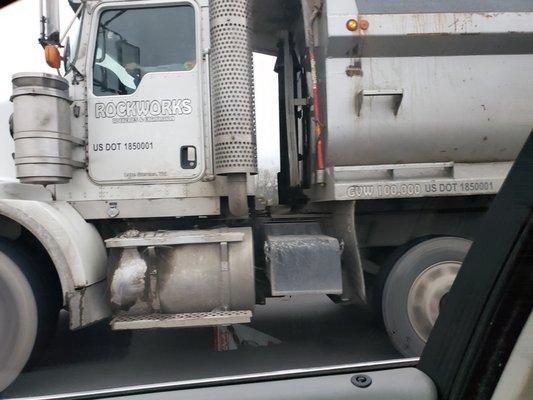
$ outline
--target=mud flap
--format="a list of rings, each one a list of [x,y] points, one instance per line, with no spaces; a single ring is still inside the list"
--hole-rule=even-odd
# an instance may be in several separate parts
[[[323,222],[323,226],[325,233],[336,238],[344,244],[343,253],[341,263],[342,267],[343,293],[339,296],[331,296],[335,301],[366,304],[367,300],[361,257],[358,243],[356,226],[355,221],[355,201],[347,201],[343,202],[322,203],[324,210],[333,214],[331,218]]]

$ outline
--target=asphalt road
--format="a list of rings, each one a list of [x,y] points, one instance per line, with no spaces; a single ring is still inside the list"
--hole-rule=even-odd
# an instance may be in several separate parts
[[[305,368],[400,358],[379,323],[368,311],[360,307],[335,305],[326,296],[306,296],[290,299],[270,299],[265,306],[256,306],[252,327],[276,338],[282,342],[265,347],[243,346],[234,351],[218,352],[213,349],[213,330],[209,328],[198,329],[115,332],[110,330],[107,323],[101,323],[77,332],[68,332],[66,321],[62,321],[57,335],[42,361],[31,370],[22,374],[0,397],[5,399],[58,394],[129,386],[273,371],[283,369]]]

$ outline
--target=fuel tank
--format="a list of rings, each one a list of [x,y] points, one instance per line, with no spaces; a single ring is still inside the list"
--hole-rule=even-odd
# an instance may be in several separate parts
[[[533,126],[533,79],[533,4],[515,1],[495,3],[454,2],[445,9],[425,9],[411,1],[380,4],[379,9],[370,2],[358,2],[359,12],[354,13],[353,1],[327,1],[325,11],[319,23],[321,60],[318,70],[322,77],[322,89],[327,101],[326,109],[327,165],[334,166],[395,164],[404,163],[452,162],[470,163],[508,161],[515,159]],[[351,18],[359,22],[356,31],[350,31],[346,25]]]

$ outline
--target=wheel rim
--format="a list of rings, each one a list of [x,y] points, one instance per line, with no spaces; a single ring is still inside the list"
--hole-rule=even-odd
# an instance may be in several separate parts
[[[440,302],[442,298],[450,289],[460,268],[462,263],[457,261],[444,261],[432,265],[422,272],[413,283],[409,291],[407,308],[410,322],[417,335],[425,342],[426,342],[439,314]]]

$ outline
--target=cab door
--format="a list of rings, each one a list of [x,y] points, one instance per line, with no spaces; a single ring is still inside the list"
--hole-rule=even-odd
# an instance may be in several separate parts
[[[89,57],[88,92],[88,143],[89,175],[95,181],[101,183],[117,183],[124,182],[153,183],[161,181],[190,182],[201,178],[205,169],[202,99],[202,65],[199,50],[199,10],[194,2],[164,2],[146,7],[136,2],[104,4],[97,8],[92,29],[93,48]]]

